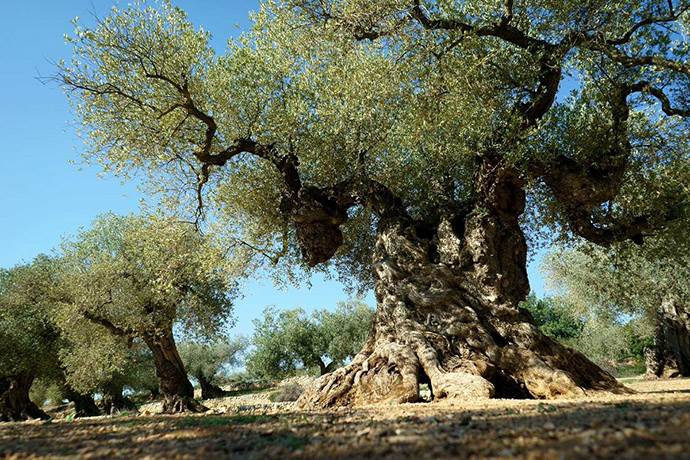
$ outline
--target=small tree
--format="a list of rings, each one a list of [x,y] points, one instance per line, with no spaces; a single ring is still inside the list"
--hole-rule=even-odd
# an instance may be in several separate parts
[[[226,337],[203,343],[188,341],[182,342],[179,347],[181,357],[189,374],[193,376],[199,383],[201,390],[201,399],[210,399],[224,396],[226,392],[218,386],[218,378],[223,370],[240,362],[241,355],[247,347],[247,341],[242,338],[232,339]]]
[[[321,310],[308,315],[301,309],[284,310],[279,312],[274,308],[265,308],[263,319],[254,321],[255,329],[252,342],[255,348],[246,361],[249,372],[265,378],[281,378],[291,374],[300,368],[318,369],[320,376],[330,372],[357,353],[368,333],[371,326],[373,310],[362,301],[338,302],[336,311]]]
[[[66,287],[67,294],[62,304],[61,321],[68,323],[82,318],[105,328],[113,335],[129,340],[141,339],[152,352],[161,392],[164,398],[163,411],[170,412],[204,409],[193,398],[193,388],[178,352],[173,334],[173,327],[177,324],[183,329],[206,335],[213,335],[221,326],[231,312],[230,296],[234,293],[234,285],[222,271],[223,253],[197,233],[192,226],[161,218],[105,215],[95,221],[92,228],[82,232],[73,240],[64,244],[64,268],[61,281]]]

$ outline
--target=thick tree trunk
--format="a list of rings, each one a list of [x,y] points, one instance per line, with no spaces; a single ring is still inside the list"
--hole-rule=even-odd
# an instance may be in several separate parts
[[[661,304],[661,313],[664,331],[666,348],[674,359],[679,373],[683,376],[690,376],[690,312],[687,308],[683,308],[675,299],[670,298]]]
[[[171,331],[166,334],[144,337],[144,341],[153,353],[156,372],[159,382],[159,389],[163,399],[163,413],[200,412],[207,410],[204,406],[195,401],[193,386],[189,380],[182,361],[180,357]]]
[[[223,397],[228,393],[218,386],[212,383],[210,379],[205,377],[204,375],[198,375],[194,377],[196,377],[199,383],[201,390],[201,398],[205,400],[206,399],[210,399]]]
[[[48,419],[49,416],[30,400],[29,393],[34,380],[34,376],[28,373],[21,373],[14,376],[0,377],[0,421],[20,421],[34,419]]]
[[[419,384],[428,383],[434,398],[487,398],[491,397],[550,398],[582,395],[597,391],[622,392],[628,391],[611,376],[579,353],[563,346],[540,333],[528,312],[517,307],[529,291],[526,269],[526,244],[517,220],[524,207],[524,193],[518,179],[508,176],[492,177],[485,189],[477,190],[483,197],[468,214],[448,212],[434,223],[414,223],[404,219],[380,220],[374,258],[377,308],[370,335],[363,349],[348,366],[320,378],[300,397],[299,404],[305,407],[326,407],[340,405],[358,405],[384,401],[407,402],[419,401]]]
[[[104,414],[113,415],[126,412],[136,411],[136,405],[128,398],[123,395],[123,387],[122,385],[114,383],[105,387],[103,391],[102,405]]]
[[[663,376],[666,366],[667,351],[666,348],[664,326],[663,321],[663,317],[661,313],[661,309],[657,309],[656,319],[654,341],[653,346],[644,349],[645,365],[646,369],[645,376],[646,379],[655,379]]]

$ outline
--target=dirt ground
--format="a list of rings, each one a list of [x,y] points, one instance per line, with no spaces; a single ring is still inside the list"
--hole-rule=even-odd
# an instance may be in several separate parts
[[[634,395],[552,401],[516,400],[494,400],[459,403],[444,402],[382,406],[319,412],[298,411],[290,404],[252,404],[231,406],[223,414],[217,405],[210,414],[194,416],[119,416],[66,421],[12,423],[0,424],[0,458],[256,458],[525,458],[529,459],[628,458],[690,458],[690,378],[647,382],[633,379],[624,382],[639,393]]]

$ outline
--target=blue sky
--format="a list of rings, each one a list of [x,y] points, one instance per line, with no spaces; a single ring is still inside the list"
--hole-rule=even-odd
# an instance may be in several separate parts
[[[76,16],[88,21],[92,14],[105,15],[114,2],[110,0],[83,0],[3,2],[3,13],[0,18],[0,92],[3,108],[0,113],[0,240],[2,247],[0,254],[0,267],[10,267],[22,261],[28,261],[40,252],[48,252],[59,244],[62,236],[72,234],[92,221],[98,214],[109,211],[120,213],[136,212],[143,196],[132,183],[123,183],[115,177],[98,177],[98,169],[70,163],[79,160],[83,147],[70,124],[72,117],[64,96],[56,84],[42,84],[37,77],[52,75],[56,70],[51,63],[69,56],[69,50],[63,40],[63,35],[71,31],[70,20]],[[333,307],[337,301],[346,299],[347,295],[339,283],[318,277],[312,279],[312,288],[276,290],[269,280],[253,280],[249,282],[236,306],[237,324],[232,333],[251,334],[251,320],[257,317],[266,304],[285,308],[301,306],[307,309]],[[213,46],[222,51],[228,37],[248,27],[248,13],[258,8],[258,0],[176,0],[175,4],[187,11],[191,20],[214,34]],[[528,267],[532,286],[538,294],[543,294],[543,284],[538,268],[539,257]],[[371,294],[366,298],[373,306],[374,300]]]

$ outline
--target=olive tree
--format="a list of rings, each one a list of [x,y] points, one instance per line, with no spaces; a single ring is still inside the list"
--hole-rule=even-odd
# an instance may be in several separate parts
[[[227,394],[218,384],[218,378],[224,369],[239,364],[242,354],[249,344],[242,338],[231,339],[227,336],[207,342],[185,341],[180,343],[180,355],[187,371],[191,375],[198,381],[201,391],[201,399],[219,398]]]
[[[56,372],[56,347],[59,337],[45,313],[42,303],[51,278],[50,259],[40,258],[30,264],[17,266],[11,269],[0,271],[0,420],[5,421],[21,420],[49,417],[29,398],[29,392],[34,381],[38,377],[53,376]]]
[[[114,336],[127,340],[141,339],[152,352],[161,393],[164,398],[163,411],[168,412],[203,409],[193,399],[193,390],[175,343],[173,329],[177,324],[181,329],[205,335],[213,335],[224,323],[232,309],[231,298],[234,292],[234,284],[223,269],[222,251],[196,232],[191,225],[178,223],[169,219],[152,217],[104,215],[96,220],[91,228],[83,231],[63,246],[64,269],[60,280],[68,293],[59,313],[59,321],[66,325],[84,319],[104,328]]]
[[[252,374],[264,378],[282,378],[292,374],[299,369],[317,369],[321,376],[333,371],[347,360],[353,358],[361,348],[371,327],[373,312],[368,305],[360,301],[338,302],[335,311],[325,309],[316,311],[310,316],[301,308],[280,311],[275,308],[268,307],[264,310],[263,318],[254,321],[255,330],[252,340],[253,349],[247,360],[247,369]]]
[[[70,39],[75,59],[60,66],[59,77],[72,101],[88,146],[87,158],[122,176],[142,171],[168,204],[200,221],[213,213],[212,223],[227,234],[232,258],[245,258],[290,272],[302,266],[338,270],[343,277],[375,288],[378,306],[370,336],[352,363],[321,378],[300,400],[304,407],[419,400],[419,382],[429,381],[435,398],[466,398],[501,396],[548,398],[604,391],[626,391],[615,379],[580,354],[544,336],[518,304],[528,295],[527,244],[546,225],[567,239],[577,236],[603,246],[628,239],[639,243],[682,213],[687,202],[689,85],[687,1],[598,1],[583,8],[580,2],[385,0],[277,0],[264,2],[251,30],[218,56],[209,45],[209,33],[193,27],[183,12],[167,3],[116,9],[92,26],[78,25]]]
[[[661,376],[666,367],[677,367],[678,372],[684,376],[690,375],[690,245],[687,222],[680,222],[680,226],[648,240],[642,246],[620,245],[607,251],[587,245],[568,250],[555,251],[545,261],[545,268],[554,286],[563,288],[570,299],[582,305],[593,305],[613,316],[627,315],[635,317],[648,326],[641,331],[641,335],[653,338],[654,347],[649,350],[646,359],[648,377]]]

